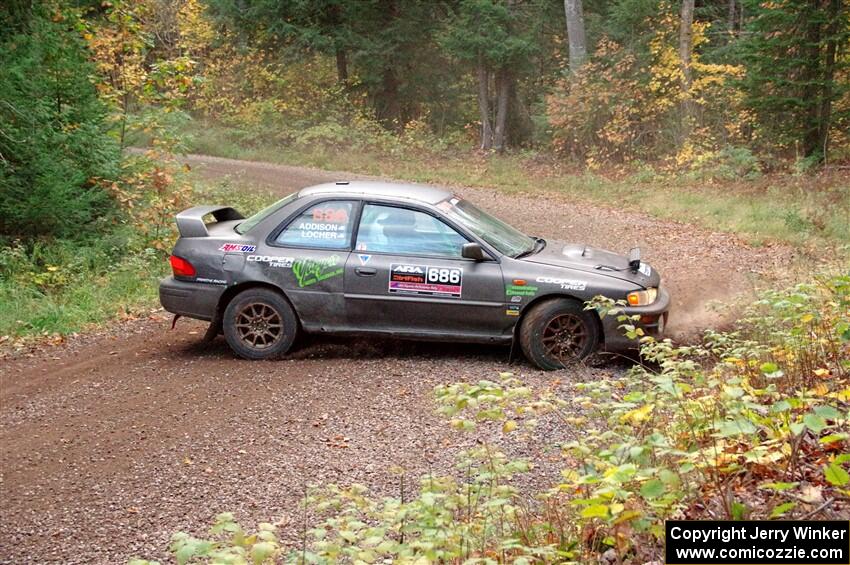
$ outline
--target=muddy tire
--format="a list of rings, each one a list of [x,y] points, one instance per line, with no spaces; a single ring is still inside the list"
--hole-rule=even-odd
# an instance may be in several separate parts
[[[519,332],[520,345],[527,359],[542,370],[556,370],[585,358],[596,350],[600,339],[597,315],[594,311],[585,311],[578,301],[567,299],[557,299],[543,302],[534,306],[522,320]]]
[[[238,356],[251,360],[272,359],[285,354],[291,347],[297,335],[298,325],[296,314],[285,298],[277,292],[262,287],[244,291],[233,298],[225,310],[222,322],[225,339],[231,348]]]

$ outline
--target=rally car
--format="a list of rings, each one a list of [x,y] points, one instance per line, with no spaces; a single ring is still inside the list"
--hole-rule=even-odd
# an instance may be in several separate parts
[[[302,189],[246,219],[231,207],[197,206],[176,215],[179,237],[170,259],[173,275],[160,281],[160,298],[164,309],[175,314],[209,321],[212,335],[221,332],[236,355],[249,359],[275,358],[289,351],[300,332],[390,336],[423,340],[518,344],[528,359],[541,369],[552,370],[585,357],[596,350],[619,351],[636,347],[619,328],[616,318],[585,309],[584,303],[598,294],[627,303],[626,314],[637,314],[645,334],[662,334],[671,302],[657,271],[641,260],[636,249],[628,257],[587,246],[528,236],[450,192],[430,186],[362,181],[329,183]]]

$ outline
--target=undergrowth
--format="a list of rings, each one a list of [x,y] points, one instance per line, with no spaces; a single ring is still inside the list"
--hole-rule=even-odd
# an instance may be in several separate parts
[[[150,163],[150,156],[142,156],[143,163],[136,163],[124,182],[111,188],[127,212],[110,218],[95,230],[82,231],[74,237],[7,238],[0,240],[0,344],[11,345],[15,348],[28,347],[35,337],[60,341],[63,336],[112,319],[142,315],[158,307],[158,281],[171,272],[166,259],[177,236],[174,215],[194,203],[226,203],[234,206],[247,216],[263,208],[274,195],[259,190],[245,191],[234,190],[228,182],[208,183],[193,179],[191,185],[176,165],[156,167]]]
[[[439,386],[435,391],[438,409],[455,428],[472,431],[487,423],[523,441],[540,441],[532,433],[540,417],[555,417],[564,426],[582,429],[579,440],[557,447],[562,456],[562,480],[534,496],[519,492],[512,479],[535,470],[531,462],[509,459],[498,446],[486,442],[458,456],[455,474],[422,476],[409,496],[378,498],[361,485],[323,487],[305,500],[305,507],[318,517],[294,545],[281,543],[272,524],[261,524],[257,532],[248,534],[229,513],[219,515],[208,539],[176,533],[170,546],[177,563],[409,563],[592,562],[607,552],[617,562],[661,561],[665,518],[718,519],[838,518],[850,511],[850,275],[824,277],[781,291],[768,292],[749,307],[733,333],[708,332],[702,344],[686,347],[642,337],[641,360],[626,376],[574,384],[568,393],[536,392],[507,372],[495,380]],[[611,300],[598,299],[587,306],[618,317],[625,332],[639,338],[641,333]]]
[[[162,257],[151,248],[127,253],[128,245],[133,236],[126,228],[77,239],[11,241],[0,250],[0,334],[6,341],[24,335],[65,334],[77,331],[92,323],[116,316],[129,315],[146,306],[152,305],[156,292],[156,279],[166,271]]]

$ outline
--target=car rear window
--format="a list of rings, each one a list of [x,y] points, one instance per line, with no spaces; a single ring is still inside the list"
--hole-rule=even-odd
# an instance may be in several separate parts
[[[292,193],[258,212],[241,222],[235,227],[235,231],[240,234],[243,234],[249,231],[265,219],[279,210],[284,206],[293,201],[297,197],[297,193]]]
[[[353,223],[352,214],[354,207],[354,201],[325,201],[308,208],[289,223],[276,239],[276,243],[289,246],[299,246],[329,249],[344,249],[349,247]]]

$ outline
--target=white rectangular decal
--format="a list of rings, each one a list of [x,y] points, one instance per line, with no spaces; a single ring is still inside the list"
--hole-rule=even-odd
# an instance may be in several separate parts
[[[388,291],[392,293],[426,295],[460,298],[462,293],[462,269],[432,266],[401,264],[392,264],[389,279]]]

